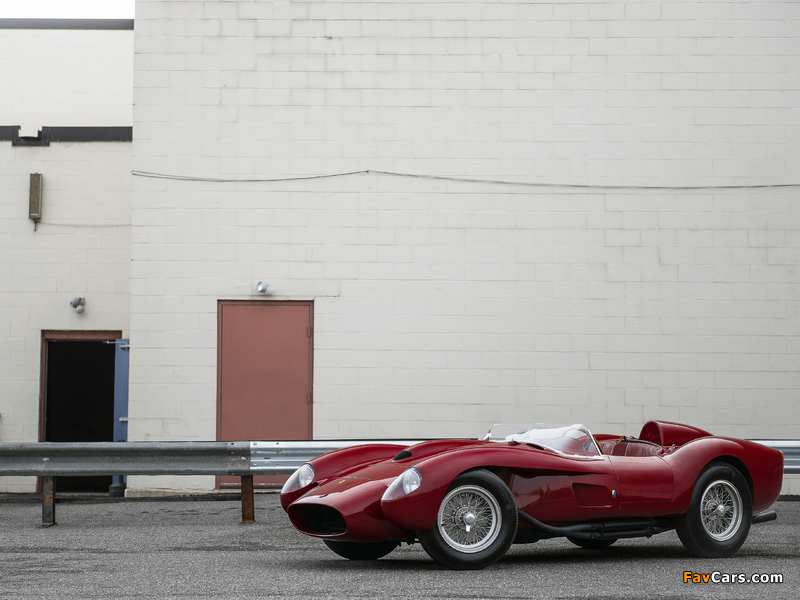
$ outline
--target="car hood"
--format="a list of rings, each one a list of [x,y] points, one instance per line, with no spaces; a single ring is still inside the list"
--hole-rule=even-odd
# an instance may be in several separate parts
[[[355,478],[367,480],[380,480],[389,479],[387,485],[397,476],[407,469],[430,457],[470,446],[498,445],[496,442],[488,442],[473,440],[437,440],[424,442],[405,448],[393,458],[368,465],[348,472],[340,477],[333,476],[329,479],[348,478]]]

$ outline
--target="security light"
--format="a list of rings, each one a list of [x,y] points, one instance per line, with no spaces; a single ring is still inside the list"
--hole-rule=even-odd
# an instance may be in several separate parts
[[[70,300],[70,305],[75,309],[76,313],[81,314],[85,311],[85,297],[75,297]]]
[[[276,292],[274,288],[267,282],[258,282],[256,288],[258,292],[267,295],[274,295]]]

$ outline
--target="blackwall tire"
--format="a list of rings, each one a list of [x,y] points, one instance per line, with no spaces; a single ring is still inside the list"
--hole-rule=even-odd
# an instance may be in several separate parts
[[[601,550],[609,547],[617,541],[617,539],[583,539],[567,536],[567,539],[572,543],[582,548],[594,550]]]
[[[695,485],[689,510],[677,520],[676,530],[683,545],[694,555],[707,558],[717,558],[730,556],[742,546],[748,535],[752,519],[752,500],[750,488],[742,474],[735,468],[727,463],[712,462],[700,475]]]
[[[391,552],[401,544],[397,541],[387,541],[368,543],[349,542],[329,540],[325,539],[324,542],[328,548],[338,555],[351,560],[363,561],[380,559]]]
[[[429,530],[417,534],[422,546],[435,561],[445,567],[458,570],[472,570],[485,568],[504,556],[516,536],[518,520],[517,508],[510,490],[500,478],[484,469],[465,473],[455,478],[440,506],[435,525]]]

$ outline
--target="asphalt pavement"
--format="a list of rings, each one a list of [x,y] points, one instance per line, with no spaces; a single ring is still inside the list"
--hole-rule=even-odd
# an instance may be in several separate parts
[[[800,597],[800,502],[780,501],[774,506],[779,520],[754,526],[746,543],[736,555],[725,559],[699,559],[687,554],[673,531],[648,539],[622,540],[604,551],[583,550],[562,539],[512,547],[505,559],[480,572],[453,572],[438,567],[418,545],[404,545],[378,562],[353,562],[337,557],[320,542],[295,531],[280,508],[277,494],[256,494],[256,524],[242,525],[240,504],[235,501],[169,501],[89,503],[67,502],[57,504],[57,526],[42,529],[40,504],[0,502],[0,597],[4,599],[226,599],[275,598],[286,599],[349,598],[375,600],[387,598],[505,599],[532,598],[598,600],[673,600],[678,598],[783,599]],[[780,574],[783,583],[713,583],[755,574]],[[684,583],[685,573],[708,576],[709,583]]]

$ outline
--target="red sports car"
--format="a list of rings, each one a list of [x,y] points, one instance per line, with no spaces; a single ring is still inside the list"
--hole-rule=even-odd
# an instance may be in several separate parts
[[[748,441],[716,436],[692,426],[660,421],[646,422],[638,438],[610,435],[592,435],[585,426],[494,426],[482,440],[436,440],[405,447],[388,444],[359,445],[327,453],[302,466],[288,480],[281,493],[281,502],[293,525],[303,533],[320,538],[337,554],[353,560],[374,560],[386,555],[400,544],[419,541],[428,554],[441,565],[454,569],[481,569],[500,559],[512,544],[563,536],[579,546],[592,549],[606,548],[621,538],[644,537],[674,529],[689,552],[702,557],[725,557],[739,550],[752,524],[776,519],[775,512],[765,512],[780,494],[783,472],[782,452]]]

